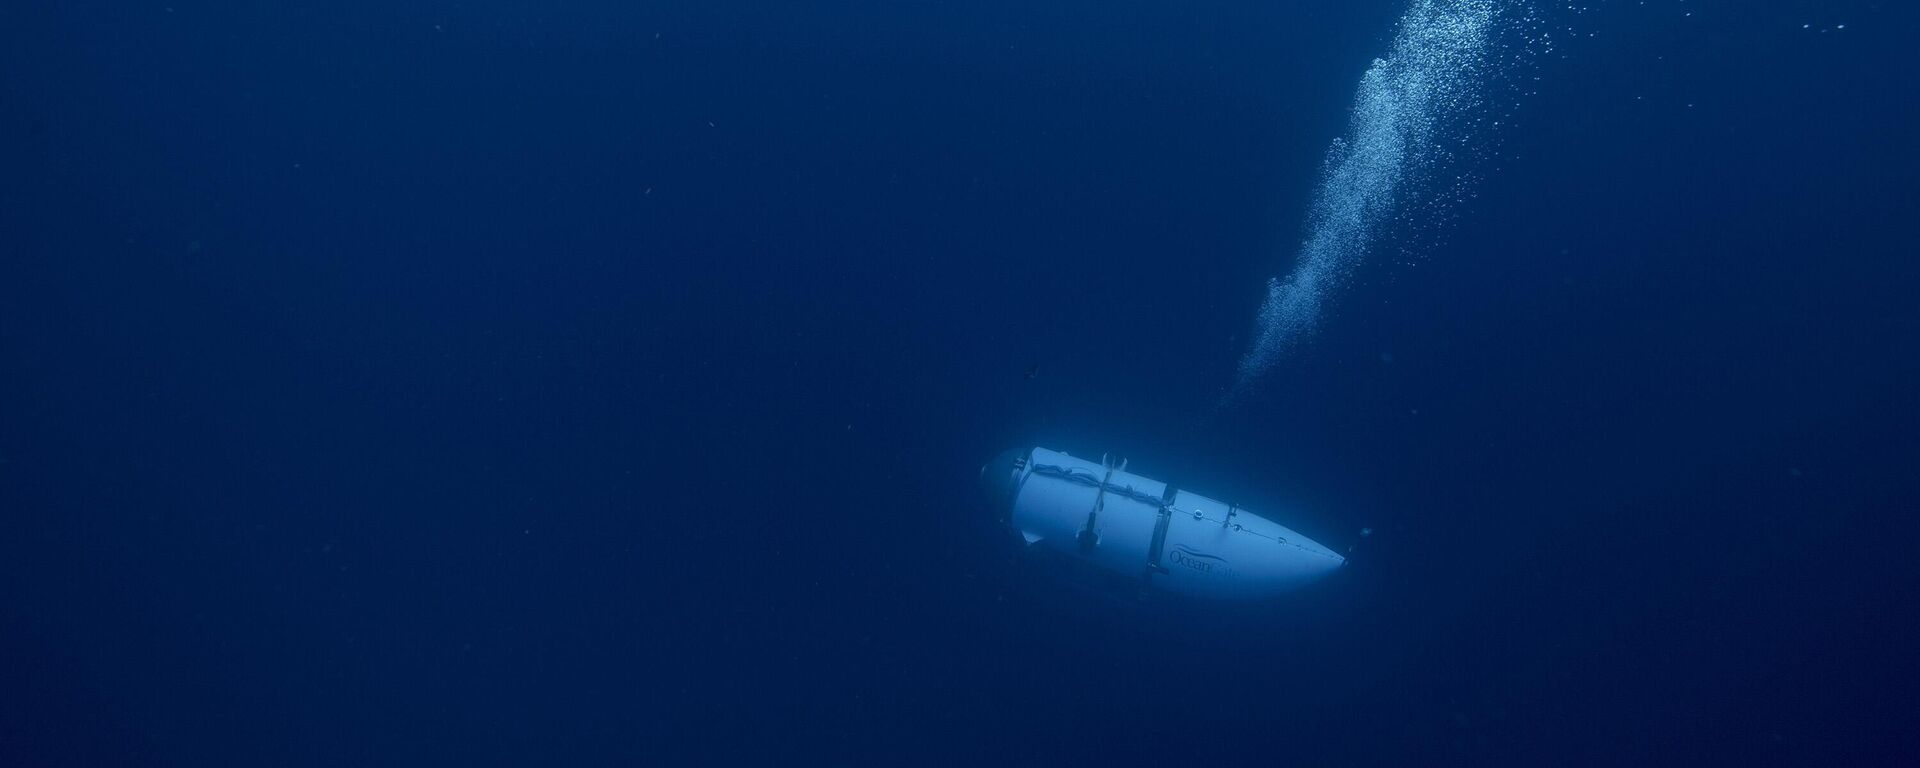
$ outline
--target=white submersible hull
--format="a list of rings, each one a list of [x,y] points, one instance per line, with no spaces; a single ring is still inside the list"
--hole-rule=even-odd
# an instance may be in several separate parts
[[[1252,598],[1293,590],[1338,570],[1346,562],[1342,556],[1284,526],[1234,506],[1125,471],[1125,463],[1092,462],[1043,448],[1004,452],[982,468],[981,481],[1001,520],[1023,536],[1028,546],[1082,561],[1115,575],[1139,579],[1144,586],[1197,597]]]

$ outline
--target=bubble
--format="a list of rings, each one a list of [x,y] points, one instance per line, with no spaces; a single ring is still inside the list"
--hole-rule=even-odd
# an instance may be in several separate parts
[[[1448,183],[1428,184],[1437,167],[1459,165],[1477,151],[1468,139],[1475,130],[1490,130],[1500,122],[1486,116],[1486,89],[1501,68],[1517,57],[1497,51],[1495,43],[1504,29],[1527,18],[1522,4],[1507,0],[1415,0],[1401,20],[1387,56],[1375,60],[1359,82],[1347,134],[1331,143],[1306,221],[1306,234],[1289,275],[1269,281],[1250,347],[1240,361],[1233,394],[1241,394],[1313,333],[1328,304],[1389,226],[1414,226],[1444,217],[1446,206],[1469,195],[1473,174],[1466,169]]]

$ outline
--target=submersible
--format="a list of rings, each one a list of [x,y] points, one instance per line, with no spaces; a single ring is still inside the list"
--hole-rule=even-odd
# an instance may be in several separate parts
[[[1104,458],[1098,463],[1039,447],[1005,451],[982,467],[980,480],[1000,520],[1022,536],[1028,548],[1080,562],[1151,589],[1206,598],[1255,598],[1299,588],[1341,568],[1345,558],[1291,529],[1232,505],[1126,471],[1124,462]]]

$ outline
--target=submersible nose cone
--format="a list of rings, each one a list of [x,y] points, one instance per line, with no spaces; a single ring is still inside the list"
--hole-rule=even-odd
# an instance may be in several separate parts
[[[1014,493],[1017,488],[1020,472],[1020,464],[1025,452],[1017,449],[1009,449],[998,454],[982,466],[980,474],[981,489],[989,503],[998,515],[1004,517],[1011,504]]]

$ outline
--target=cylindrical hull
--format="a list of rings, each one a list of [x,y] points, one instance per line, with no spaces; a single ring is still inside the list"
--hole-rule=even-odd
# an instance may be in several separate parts
[[[1145,586],[1201,597],[1258,597],[1294,589],[1340,569],[1345,558],[1282,525],[1215,500],[1125,471],[1117,466],[1087,461],[1042,448],[1006,453],[982,469],[982,478],[1006,523],[1021,534],[1028,545],[1082,561],[1103,570],[1139,579]]]

